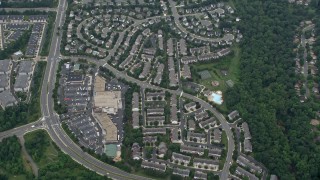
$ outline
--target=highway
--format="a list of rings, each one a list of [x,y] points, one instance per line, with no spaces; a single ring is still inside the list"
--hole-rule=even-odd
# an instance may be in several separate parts
[[[41,110],[43,118],[40,120],[24,126],[0,133],[0,141],[4,138],[15,135],[22,136],[26,133],[38,129],[45,129],[53,140],[62,151],[70,156],[74,160],[85,167],[102,175],[106,175],[111,178],[116,179],[125,179],[123,180],[131,179],[143,180],[150,179],[128,173],[110,165],[104,163],[83,151],[79,146],[72,141],[64,131],[61,125],[59,117],[54,111],[54,107],[52,95],[56,79],[56,70],[61,56],[60,52],[61,36],[57,35],[58,27],[61,27],[64,23],[67,6],[66,0],[60,0],[57,10],[57,14],[54,29],[50,50],[47,60],[47,65],[41,91]],[[234,141],[232,132],[229,125],[224,117],[209,104],[205,101],[196,97],[178,90],[172,90],[166,89],[143,82],[128,76],[124,73],[119,71],[106,63],[118,48],[123,40],[124,31],[122,32],[112,50],[110,50],[109,55],[103,60],[99,61],[95,59],[85,58],[99,65],[105,67],[111,71],[119,78],[123,78],[128,81],[133,82],[139,85],[143,88],[147,88],[167,91],[174,94],[188,98],[200,103],[205,108],[213,112],[220,122],[228,137],[228,150],[226,162],[220,175],[220,179],[227,179],[228,177],[230,165],[232,161],[232,155],[234,148]],[[147,20],[135,21],[134,26],[146,21]],[[76,58],[81,58],[80,56]]]
[[[98,174],[105,175],[114,179],[149,179],[128,173],[127,173],[117,168],[102,162],[83,151],[80,147],[73,142],[64,131],[61,125],[58,115],[54,112],[54,108],[52,94],[54,88],[57,66],[59,61],[60,51],[61,36],[57,36],[58,27],[62,26],[64,22],[67,5],[66,0],[60,0],[57,13],[53,35],[50,52],[48,56],[48,60],[41,91],[41,111],[47,125],[47,129],[48,133],[52,139],[63,152],[67,154],[73,159],[87,168],[98,173]]]
[[[112,72],[119,78],[123,78],[128,81],[133,82],[140,86],[144,88],[148,88],[153,89],[166,91],[179,96],[182,94],[183,97],[190,99],[201,104],[201,106],[207,109],[213,113],[220,122],[222,126],[222,127],[225,131],[228,139],[228,150],[226,160],[222,171],[220,175],[220,179],[227,179],[229,174],[229,169],[231,165],[232,161],[232,155],[235,148],[234,138],[232,133],[231,128],[228,123],[224,116],[220,113],[208,103],[205,101],[192,95],[183,92],[179,90],[171,90],[152,85],[145,82],[140,81],[129,76],[119,71],[113,67],[106,63],[103,66],[110,70]]]
[[[232,159],[233,152],[235,148],[235,144],[233,134],[231,130],[231,128],[224,116],[220,113],[208,103],[205,101],[192,95],[185,93],[184,93],[180,90],[171,90],[156,86],[150,84],[136,79],[132,77],[131,77],[124,73],[119,71],[104,61],[93,58],[92,58],[80,56],[78,57],[64,57],[66,58],[70,58],[73,60],[83,59],[87,59],[89,62],[94,63],[100,66],[104,66],[105,67],[114,74],[118,78],[122,78],[130,82],[136,83],[136,84],[145,89],[146,88],[157,90],[161,90],[166,91],[179,96],[181,95],[184,97],[200,103],[202,107],[212,112],[220,122],[222,127],[225,131],[228,139],[228,148],[226,160],[223,168],[220,174],[220,179],[227,179],[229,174],[229,169],[233,160]]]

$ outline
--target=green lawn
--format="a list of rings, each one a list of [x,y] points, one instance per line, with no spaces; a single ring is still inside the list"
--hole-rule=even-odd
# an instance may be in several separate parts
[[[30,143],[36,148],[32,149],[28,148],[28,145],[26,145],[27,150],[37,164],[38,164],[39,168],[42,167],[46,166],[47,164],[58,160],[58,151],[54,146],[52,141],[48,137],[47,138],[48,134],[42,130],[38,130],[31,133],[26,134],[24,138],[25,138],[25,140],[26,144]],[[41,136],[45,136],[44,139],[38,137]],[[40,147],[34,145],[39,145],[37,144],[41,143]],[[42,152],[36,151],[38,150],[44,151]],[[41,156],[40,154],[41,152]]]
[[[239,82],[238,81],[239,72],[240,52],[240,48],[236,46],[236,47],[232,48],[234,53],[235,54],[228,57],[212,62],[205,63],[201,64],[196,64],[192,65],[196,70],[197,72],[205,70],[209,71],[212,77],[209,79],[203,80],[196,78],[196,82],[203,85],[207,88],[211,90],[220,90],[224,92],[226,91],[228,87],[225,81],[230,80],[231,80],[235,83]],[[212,81],[219,81],[220,85],[214,88],[211,84]],[[228,73],[225,77],[221,72],[221,70],[227,70]]]
[[[41,159],[38,164],[39,164],[40,167],[44,167],[47,164],[53,162],[58,161],[58,151],[53,145],[51,141],[50,144],[46,149],[44,153],[44,158]]]
[[[219,162],[219,169],[222,169],[226,160],[226,156],[228,149],[228,141],[227,136],[225,132],[226,131],[222,131],[221,139],[221,143],[225,146],[224,152],[221,157],[221,160]]]
[[[196,83],[203,85],[208,89],[214,91],[220,90],[224,93],[229,88],[227,84],[226,83],[227,80],[232,80],[235,84],[240,81],[239,80],[239,68],[241,51],[239,47],[237,46],[236,46],[232,48],[234,54],[229,56],[225,58],[220,59],[216,61],[204,63],[198,63],[191,66],[195,69],[195,72],[199,72],[204,70],[208,70],[210,73],[212,77],[210,79],[202,80],[194,74],[193,75],[194,78]],[[211,85],[212,81],[217,81],[219,82],[219,86],[215,87]],[[227,111],[227,109],[225,103],[224,103],[219,107],[223,110]],[[226,76],[221,73],[221,70],[227,70],[228,72]]]

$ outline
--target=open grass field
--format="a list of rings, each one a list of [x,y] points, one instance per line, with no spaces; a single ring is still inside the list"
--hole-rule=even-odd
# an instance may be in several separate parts
[[[49,163],[51,163],[57,161],[58,161],[58,151],[54,146],[49,136],[45,131],[41,130],[38,130],[31,133],[26,134],[24,138],[25,138],[26,143],[29,143],[35,140],[39,134],[44,135],[43,141],[37,141],[43,143],[44,148],[43,146],[39,149],[43,149],[43,155],[39,158],[34,157],[34,154],[37,153],[33,150],[27,149],[30,154],[37,164],[38,164],[39,168],[44,167]],[[33,153],[30,153],[31,152]]]
[[[240,48],[236,46],[236,47],[232,48],[234,53],[234,55],[229,56],[225,58],[217,60],[218,61],[204,63],[202,64],[195,64],[191,66],[198,72],[202,71],[207,70],[210,72],[211,78],[205,80],[199,79],[201,78],[196,78],[196,82],[202,85],[211,90],[220,90],[224,93],[228,87],[226,83],[224,83],[228,80],[231,80],[236,84],[238,81],[239,74]],[[212,81],[219,81],[220,86],[214,87],[211,84]],[[221,71],[221,70],[225,70],[227,71],[227,75],[223,75]]]
[[[240,47],[236,46],[232,48],[234,54],[218,60],[211,62],[193,64],[192,67],[194,70],[193,72],[209,71],[211,78],[203,80],[200,77],[193,73],[193,77],[194,77],[196,83],[203,85],[208,89],[213,91],[217,91],[218,90],[223,92],[224,93],[229,88],[230,88],[225,81],[232,80],[234,84],[238,83],[239,81],[239,69],[241,52]],[[213,81],[218,81],[220,85],[215,87],[211,85]],[[220,106],[219,107],[223,110],[227,110],[225,103],[224,103]],[[227,72],[227,74],[226,75],[222,73],[223,70]]]
[[[221,143],[225,146],[225,152],[229,151],[228,150],[228,141],[227,136],[225,132],[226,131],[222,131],[221,139]],[[219,162],[219,169],[222,169],[224,164],[226,160],[226,154],[224,154],[221,156],[221,160]]]

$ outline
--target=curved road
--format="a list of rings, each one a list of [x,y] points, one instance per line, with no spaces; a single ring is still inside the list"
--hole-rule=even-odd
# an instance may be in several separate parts
[[[141,177],[123,171],[117,168],[110,165],[106,164],[95,158],[85,152],[77,145],[67,135],[62,128],[58,115],[54,111],[52,94],[54,87],[55,83],[56,71],[60,54],[60,48],[61,38],[60,36],[56,36],[58,28],[63,25],[65,17],[65,13],[67,6],[66,0],[60,0],[56,19],[55,23],[55,27],[53,35],[57,37],[52,38],[50,53],[49,53],[47,65],[42,86],[41,95],[41,108],[42,114],[47,125],[47,129],[48,133],[52,139],[63,152],[67,154],[73,159],[77,162],[81,164],[89,169],[98,173],[102,175],[107,175],[112,178],[117,179],[132,179],[143,180],[148,178]]]
[[[235,148],[235,144],[233,134],[231,130],[231,128],[224,116],[220,113],[208,103],[205,101],[192,95],[185,93],[182,92],[184,91],[176,90],[171,90],[156,86],[150,84],[136,79],[131,77],[124,73],[119,71],[104,61],[98,60],[94,58],[83,57],[79,56],[80,57],[71,57],[72,61],[73,60],[82,59],[87,59],[87,60],[100,66],[104,66],[114,74],[115,74],[117,78],[122,78],[128,81],[135,83],[140,86],[144,88],[146,88],[166,91],[176,95],[185,97],[199,103],[206,109],[207,109],[213,113],[220,122],[222,127],[225,131],[228,139],[228,150],[225,164],[224,165],[223,169],[220,175],[220,179],[227,179],[229,174],[229,169],[231,165],[233,152]],[[66,57],[66,58],[70,58],[70,57]]]
[[[204,37],[190,33],[181,25],[179,18],[185,16],[180,16],[178,12],[177,11],[176,4],[177,3],[172,0],[167,1],[170,3],[172,15],[174,18],[174,20],[176,25],[180,30],[186,34],[187,34],[196,39],[209,42],[219,42],[223,40],[229,40],[235,37],[231,34],[225,34],[224,37],[220,38],[214,38]]]
[[[149,178],[147,178],[135,175],[125,172],[117,168],[102,162],[101,161],[86,153],[68,137],[62,128],[58,115],[54,111],[52,93],[55,83],[56,71],[59,60],[61,37],[56,35],[59,27],[64,24],[65,13],[67,6],[66,0],[60,0],[57,10],[57,15],[53,35],[57,37],[52,38],[51,47],[47,62],[47,65],[42,86],[41,95],[41,108],[43,119],[27,125],[4,132],[0,133],[0,141],[6,137],[14,135],[22,135],[30,131],[37,129],[46,129],[52,139],[63,152],[67,154],[73,159],[87,168],[102,175],[106,175],[111,178],[116,179],[131,179],[144,180]],[[209,104],[203,100],[178,90],[179,91],[170,90],[148,84],[128,76],[112,67],[104,61],[95,61],[96,63],[105,67],[114,73],[117,77],[122,78],[135,83],[145,88],[164,90],[177,95],[181,95],[200,103],[203,107],[214,113],[221,123],[222,126],[226,132],[228,139],[228,150],[226,162],[219,179],[227,179],[232,158],[232,154],[234,149],[234,142],[232,133],[228,124],[224,117]],[[110,59],[110,58],[118,48],[123,39],[123,33],[121,33],[116,45],[105,59],[106,60]],[[140,23],[144,21],[139,21],[135,25]]]

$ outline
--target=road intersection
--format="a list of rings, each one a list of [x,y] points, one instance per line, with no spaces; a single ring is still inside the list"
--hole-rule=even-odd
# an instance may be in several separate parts
[[[10,130],[0,133],[0,141],[5,138],[13,135],[22,136],[26,133],[38,129],[42,129],[46,130],[52,139],[63,152],[67,154],[78,163],[91,170],[102,175],[106,175],[111,178],[118,179],[136,179],[143,180],[148,178],[143,177],[131,174],[121,170],[115,167],[102,162],[85,152],[76,144],[70,138],[63,129],[60,122],[59,116],[55,113],[53,99],[52,95],[56,80],[56,72],[61,55],[60,52],[61,36],[57,35],[58,27],[60,27],[64,22],[66,14],[67,4],[66,0],[60,0],[57,10],[57,14],[50,51],[47,60],[47,65],[41,91],[41,109],[43,118],[35,122]],[[201,104],[206,109],[213,113],[221,123],[222,127],[225,131],[228,139],[228,150],[226,160],[223,169],[220,173],[220,179],[227,179],[229,175],[229,169],[232,162],[232,155],[235,148],[233,134],[229,125],[224,116],[220,113],[208,103],[201,99],[186,93],[180,90],[171,90],[152,85],[146,82],[140,81],[127,75],[123,72],[119,71],[107,63],[119,47],[124,37],[124,33],[120,33],[116,44],[105,59],[99,60],[92,58],[77,56],[79,57],[64,57],[74,59],[84,58],[100,66],[104,66],[110,71],[114,73],[118,78],[122,78],[128,81],[135,83],[143,88],[147,88],[166,91],[176,95],[185,97]],[[144,21],[138,21],[133,24],[136,25],[140,24]]]

